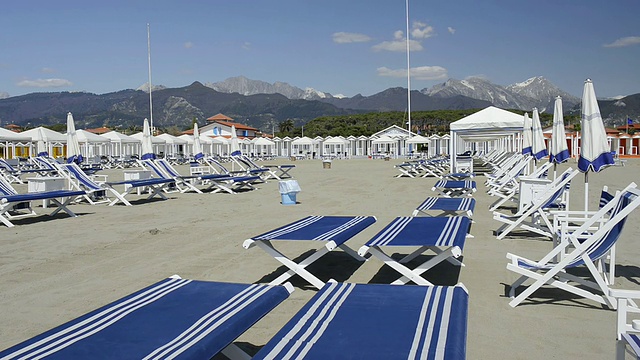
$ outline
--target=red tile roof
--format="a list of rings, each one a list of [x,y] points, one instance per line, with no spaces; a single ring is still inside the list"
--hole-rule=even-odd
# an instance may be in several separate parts
[[[87,131],[95,134],[99,134],[98,135],[106,133],[112,131],[112,130],[106,127],[99,127],[101,128],[87,129],[85,130]]]
[[[206,119],[208,122],[219,121],[217,120],[228,121],[232,121],[233,119],[221,113],[219,113],[215,115]]]

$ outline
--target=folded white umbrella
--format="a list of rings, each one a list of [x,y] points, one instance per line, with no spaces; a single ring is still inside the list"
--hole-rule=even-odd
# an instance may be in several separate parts
[[[83,160],[83,158],[80,151],[80,147],[74,121],[73,116],[70,111],[67,116],[67,163],[71,163],[74,162],[80,164]]]
[[[533,155],[537,161],[549,155],[545,144],[544,137],[539,116],[538,109],[534,107],[532,118],[532,149]]]

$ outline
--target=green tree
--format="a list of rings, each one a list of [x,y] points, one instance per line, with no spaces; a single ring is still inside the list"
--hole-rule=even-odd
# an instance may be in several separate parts
[[[285,133],[288,134],[294,130],[294,122],[292,119],[288,119],[284,121],[279,123],[279,129],[281,133]]]

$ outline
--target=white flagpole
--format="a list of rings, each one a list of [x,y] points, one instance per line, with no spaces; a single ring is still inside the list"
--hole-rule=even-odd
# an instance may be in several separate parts
[[[149,88],[149,92],[150,114],[150,123],[151,133],[153,137],[154,131],[153,117],[152,104],[152,88],[151,67],[151,61],[150,40],[150,28],[149,23],[147,23],[148,41],[148,72],[149,82],[148,80]]]
[[[406,41],[407,63],[407,85],[408,89],[407,94],[407,104],[408,110],[407,108],[408,118],[408,129],[411,133],[411,104],[410,93],[411,89],[410,72],[410,53],[409,30],[409,0],[406,0]]]

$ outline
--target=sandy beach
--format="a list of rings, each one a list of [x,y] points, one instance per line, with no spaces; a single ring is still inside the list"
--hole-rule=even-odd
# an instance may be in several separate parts
[[[10,346],[173,274],[192,279],[246,283],[267,282],[283,271],[276,261],[258,248],[242,249],[243,240],[309,215],[374,215],[378,221],[348,242],[355,250],[397,216],[408,216],[426,197],[435,195],[430,189],[436,178],[395,178],[397,171],[393,166],[402,160],[333,160],[332,169],[324,169],[320,160],[296,161],[292,174],[302,189],[297,198],[299,205],[281,206],[277,180],[258,185],[258,190],[234,195],[226,194],[169,193],[166,201],[134,201],[132,207],[79,204],[71,207],[79,216],[73,219],[63,215],[18,221],[15,228],[0,227],[0,349]],[[611,359],[615,353],[615,311],[548,286],[516,308],[509,307],[508,286],[517,276],[506,270],[507,251],[537,260],[551,250],[551,241],[542,237],[526,236],[497,240],[492,232],[499,226],[487,208],[494,199],[486,195],[482,176],[477,178],[479,188],[474,197],[477,201],[471,233],[475,238],[468,239],[463,252],[465,268],[442,264],[426,273],[426,277],[435,284],[453,285],[461,281],[470,292],[467,352],[468,359],[574,359]],[[385,283],[395,274],[376,259],[361,263],[335,250],[309,269],[322,279],[361,283]],[[291,281],[296,289],[290,297],[240,338],[238,343],[245,348],[262,346],[317,291],[296,277]],[[632,213],[617,247],[616,288],[640,289],[640,247],[635,242],[640,233],[640,210]],[[589,175],[590,208],[595,210],[603,184],[615,191],[640,178],[640,160],[630,159],[625,166],[612,167]],[[584,177],[580,174],[572,181],[570,209],[582,209],[584,205]],[[295,257],[311,249],[316,244],[302,243],[278,246],[287,255]],[[122,170],[106,170],[110,181],[122,180]],[[559,171],[578,165],[572,160],[558,167]],[[293,162],[281,159],[263,164]],[[45,214],[47,210],[37,206],[36,212]],[[177,168],[187,175],[187,166]],[[18,191],[27,191],[22,184]]]

